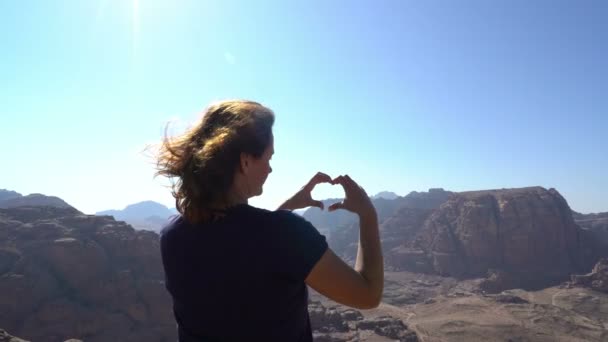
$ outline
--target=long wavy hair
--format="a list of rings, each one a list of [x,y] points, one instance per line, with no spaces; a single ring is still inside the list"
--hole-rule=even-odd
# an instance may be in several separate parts
[[[174,137],[169,137],[166,131],[157,156],[157,175],[166,176],[172,180],[172,194],[175,199],[176,207],[186,220],[195,223],[205,221],[211,218],[214,209],[220,208],[226,204],[229,190],[233,183],[235,173],[240,166],[240,153],[247,153],[259,159],[272,140],[272,127],[274,123],[274,114],[271,110],[256,102],[243,100],[227,100],[211,104],[204,112],[202,119],[184,133]]]

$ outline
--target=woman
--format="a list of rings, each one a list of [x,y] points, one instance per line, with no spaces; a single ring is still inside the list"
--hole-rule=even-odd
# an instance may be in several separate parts
[[[264,184],[271,170],[270,162],[274,149],[272,129],[275,117],[271,110],[255,102],[235,100],[219,102],[208,107],[201,121],[182,135],[171,139],[165,138],[158,157],[158,174],[175,179],[173,190],[179,215],[171,220],[161,232],[161,250],[167,288],[173,300],[174,315],[178,325],[179,341],[313,341],[307,308],[308,298],[307,285],[336,302],[360,309],[374,308],[379,304],[383,289],[383,265],[376,212],[364,190],[347,175],[333,179],[320,172],[275,211],[259,209],[247,204],[249,198],[262,194]],[[351,268],[330,250],[325,239],[308,221],[289,211],[310,206],[324,207],[322,203],[312,199],[311,192],[318,183],[340,184],[345,190],[344,202],[332,204],[327,210],[345,209],[356,213],[360,219],[360,240],[355,269]]]

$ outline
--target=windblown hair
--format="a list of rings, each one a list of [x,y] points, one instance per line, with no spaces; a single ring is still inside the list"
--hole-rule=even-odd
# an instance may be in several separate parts
[[[247,153],[259,159],[272,140],[272,127],[274,123],[274,115],[272,111],[256,102],[241,100],[228,100],[211,104],[205,111],[202,119],[184,133],[176,137],[169,137],[167,132],[158,152],[156,175],[165,176],[173,180],[172,194],[175,199],[177,210],[190,222],[194,223],[208,220],[217,206],[222,206],[227,200],[228,192],[234,180],[234,176],[240,165],[240,153]]]

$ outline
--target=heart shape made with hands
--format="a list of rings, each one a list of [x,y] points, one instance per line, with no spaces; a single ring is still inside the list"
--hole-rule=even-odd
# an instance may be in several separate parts
[[[335,194],[336,186],[340,188],[340,184],[326,183],[318,183],[314,188],[311,194],[312,201],[319,205],[314,205],[322,210],[328,209],[333,204],[342,202],[344,200],[345,196],[343,189],[341,190],[342,194]],[[316,200],[316,198],[325,198],[322,200]]]
[[[284,209],[295,210],[313,206],[323,210],[325,206],[321,201],[313,199],[312,192],[316,186],[320,184],[341,185],[344,190],[344,196],[342,201],[335,202],[328,206],[328,211],[333,211],[337,209],[345,209],[353,212],[357,212],[369,210],[373,211],[373,207],[365,191],[354,181],[347,175],[342,175],[332,179],[329,175],[319,172],[293,196],[280,206],[279,209]]]
[[[303,191],[309,206],[314,206],[319,208],[323,211],[325,206],[323,202],[318,200],[313,199],[312,193],[314,189],[315,189],[326,184],[332,187],[335,185],[341,185],[344,191],[346,190],[344,186],[343,177],[344,176],[340,176],[334,179],[332,179],[329,175],[319,172],[304,186]],[[337,209],[344,208],[343,206],[344,202],[343,201],[346,197],[346,191],[341,198],[342,200],[336,199],[337,201],[329,205],[327,209],[331,212]]]

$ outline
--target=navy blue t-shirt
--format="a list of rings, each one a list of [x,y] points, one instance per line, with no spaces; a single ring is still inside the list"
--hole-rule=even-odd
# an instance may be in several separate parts
[[[173,299],[173,307],[180,342],[193,341],[313,341],[308,312],[308,291],[304,280],[328,247],[326,240],[309,222],[297,215],[285,210],[269,211],[242,204],[227,210],[225,216],[213,222],[200,224],[190,224],[180,216],[173,217],[161,232],[161,252],[165,273],[166,287]]]

